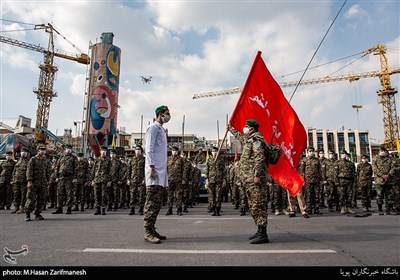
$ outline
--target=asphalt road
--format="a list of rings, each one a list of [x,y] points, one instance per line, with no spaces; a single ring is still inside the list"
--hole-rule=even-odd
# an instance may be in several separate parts
[[[160,233],[166,235],[168,239],[159,244],[150,244],[144,241],[143,215],[128,216],[128,209],[109,212],[104,216],[93,216],[94,210],[85,210],[85,212],[75,212],[71,215],[51,215],[52,210],[43,211],[44,221],[24,222],[25,214],[11,214],[7,211],[0,211],[0,246],[3,253],[5,248],[15,251],[28,247],[28,252],[14,256],[15,264],[11,264],[4,254],[0,262],[2,269],[14,269],[18,267],[55,266],[83,267],[90,266],[143,267],[271,267],[283,268],[288,266],[301,267],[333,267],[337,268],[366,267],[400,267],[400,216],[380,216],[375,212],[366,217],[357,217],[330,213],[323,209],[323,215],[312,215],[310,219],[305,219],[299,214],[295,217],[269,215],[268,233],[270,244],[249,245],[248,236],[253,234],[257,229],[250,215],[239,216],[239,211],[234,209],[230,202],[223,204],[221,217],[212,217],[207,211],[205,203],[200,203],[182,216],[177,216],[175,210],[173,216],[165,216],[166,210],[164,206],[160,213],[156,226]]]

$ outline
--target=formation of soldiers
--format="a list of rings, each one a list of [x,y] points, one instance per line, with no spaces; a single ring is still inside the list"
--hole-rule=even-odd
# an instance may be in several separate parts
[[[120,209],[130,209],[129,215],[142,214],[146,196],[146,188],[144,182],[144,167],[145,163],[142,146],[135,147],[135,154],[127,160],[123,156],[118,156],[116,151],[103,146],[99,158],[85,158],[82,153],[73,154],[71,145],[66,144],[63,154],[50,157],[45,146],[39,144],[37,154],[32,157],[27,149],[23,149],[18,161],[13,160],[11,151],[6,152],[6,160],[0,163],[0,210],[12,210],[11,213],[26,213],[26,221],[30,221],[32,211],[38,221],[42,219],[41,213],[49,202],[48,208],[55,208],[54,214],[70,214],[74,211],[83,211],[94,208],[94,215],[106,215],[106,211],[116,211]],[[291,198],[297,210],[306,218],[314,214],[321,215],[320,209],[328,207],[329,212],[337,211],[341,214],[355,213],[353,209],[358,208],[357,197],[361,196],[362,212],[371,212],[372,188],[373,179],[376,186],[376,199],[379,215],[400,214],[400,160],[397,155],[389,154],[383,146],[370,164],[367,156],[363,155],[357,166],[350,160],[349,154],[345,151],[341,151],[339,160],[333,151],[329,151],[328,159],[321,150],[316,154],[313,147],[308,147],[306,153],[299,166],[299,171],[306,181],[301,193],[305,201],[303,209],[270,177],[266,183],[268,204],[271,211],[277,215],[287,214],[291,217],[295,216],[295,212],[290,210]],[[166,215],[172,215],[175,203],[176,214],[181,215],[196,204],[198,192],[201,186],[201,172],[197,164],[206,164],[206,186],[208,193],[208,210],[214,217],[222,214],[221,203],[227,200],[229,194],[233,205],[240,215],[245,215],[249,210],[248,198],[246,194],[246,186],[239,173],[240,167],[237,159],[230,163],[226,163],[226,157],[221,155],[216,159],[218,148],[214,147],[208,161],[204,152],[200,149],[195,158],[189,159],[174,146],[168,160],[168,169],[169,187],[165,190],[163,205],[167,205]]]

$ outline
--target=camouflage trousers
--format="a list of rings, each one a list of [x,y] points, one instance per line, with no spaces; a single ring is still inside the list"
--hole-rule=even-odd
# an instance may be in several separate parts
[[[144,207],[145,202],[146,198],[146,186],[140,182],[131,182],[130,191],[130,207],[133,207],[137,205],[140,207]]]
[[[75,205],[82,204],[84,204],[84,191],[85,193],[84,187],[84,183],[76,183],[75,187],[74,202]]]
[[[395,184],[393,187],[394,203],[394,209],[398,211],[400,214],[399,210],[400,212],[400,188],[399,184]]]
[[[232,185],[231,191],[233,203],[236,205],[239,205],[240,203],[239,184],[238,186],[236,183]]]
[[[108,191],[107,182],[103,182],[105,183],[96,183],[95,186],[95,204],[97,207],[100,206],[105,209],[108,205],[109,201],[109,196],[108,198],[109,193]]]
[[[86,184],[84,187],[84,201],[87,205],[91,205],[95,201],[94,194],[94,189],[92,185],[90,184]]]
[[[288,201],[286,197],[286,191],[282,187],[277,184],[273,184],[274,192],[274,201],[275,209],[281,211],[287,208],[287,203]]]
[[[26,213],[30,213],[34,210],[35,214],[38,214],[42,212],[43,207],[45,203],[45,189],[47,184],[42,184],[39,182],[33,182],[33,187],[27,190],[25,207],[25,211]]]
[[[184,184],[183,186],[182,184],[183,194],[183,204],[184,206],[188,206],[190,205],[191,193],[191,186],[188,184]]]
[[[341,208],[346,207],[352,208],[352,202],[351,200],[353,192],[354,185],[353,184],[353,180],[351,179],[343,178],[339,178],[339,184],[338,188],[339,202]]]
[[[392,206],[394,202],[393,199],[393,186],[390,184],[378,184],[376,185],[377,199],[377,204],[385,204],[386,207]]]
[[[27,186],[27,182],[20,182],[18,183],[14,183],[13,185],[14,199],[13,203],[14,203],[15,208],[24,207],[26,202]]]
[[[57,207],[61,209],[64,205],[64,197],[66,197],[65,207],[69,207],[73,207],[72,206],[74,202],[75,188],[75,184],[72,183],[73,178],[72,177],[68,178],[63,178],[59,180],[57,188]]]
[[[0,207],[5,207],[9,208],[11,205],[13,201],[13,188],[11,184],[7,182],[7,183],[0,184]]]
[[[244,184],[240,184],[239,189],[239,195],[240,207],[243,208],[249,208],[249,202],[248,195],[247,193],[245,184],[243,183]]]
[[[57,204],[57,183],[54,182],[50,183],[50,184],[48,188],[49,199],[52,204],[55,205]]]
[[[209,189],[208,189],[210,201],[208,202],[211,202],[211,207],[218,208],[220,209],[221,207],[222,195],[222,183],[220,182],[216,182],[218,183],[210,183],[209,185]]]
[[[371,204],[372,188],[372,181],[361,181],[359,182],[358,183],[358,187],[360,191],[361,195],[361,203],[363,208],[371,208]]]
[[[168,199],[167,204],[169,209],[171,209],[173,208],[174,196],[176,200],[176,207],[178,208],[182,208],[183,200],[183,193],[182,184],[177,182],[169,182],[169,185],[167,189],[168,197]]]
[[[156,221],[161,208],[162,203],[163,191],[164,187],[157,185],[153,185],[151,186],[147,186],[146,189],[146,200],[144,208],[144,227],[147,228],[155,228]]]
[[[305,199],[308,211],[309,210],[318,210],[320,205],[320,196],[318,192],[319,190],[319,183],[308,183],[304,185],[305,195]]]
[[[327,190],[327,201],[328,207],[334,207],[332,206],[338,204],[339,198],[338,200],[338,196],[337,185],[333,182],[335,181],[328,181]]]
[[[246,185],[246,192],[248,197],[250,212],[256,225],[259,226],[265,227],[268,225],[267,194],[267,190],[265,182],[261,182],[261,185],[249,184]]]

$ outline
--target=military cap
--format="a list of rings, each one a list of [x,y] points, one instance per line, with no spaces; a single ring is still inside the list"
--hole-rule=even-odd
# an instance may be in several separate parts
[[[143,149],[141,145],[137,145],[136,144],[135,149],[139,149],[143,151]]]
[[[7,155],[12,155],[13,153],[13,151],[9,150],[7,151],[6,152]]]
[[[87,158],[93,160],[94,160],[94,158],[90,156],[90,157]]]
[[[218,147],[214,146],[213,145],[212,150],[218,150]]]
[[[255,120],[251,119],[247,119],[249,120],[246,120],[246,125],[254,128],[257,129],[259,128],[259,123]]]
[[[117,153],[115,149],[112,149],[110,152],[110,153],[115,154]]]
[[[345,154],[348,155],[349,153],[345,150],[343,149],[341,152],[341,154]]]
[[[169,110],[167,106],[163,105],[160,106],[155,109],[155,114],[157,115],[161,112],[163,112],[167,110]]]
[[[104,145],[102,145],[101,148],[101,150],[108,150],[108,147]]]
[[[368,156],[364,154],[360,157],[363,158],[368,159]]]
[[[74,147],[70,144],[66,144],[65,143],[64,148],[71,148]]]
[[[307,150],[315,150],[313,146],[309,146],[308,145]]]
[[[24,147],[22,149],[23,152],[30,152],[30,150],[28,148]]]
[[[82,152],[78,152],[77,155],[78,157],[82,157],[84,154]]]
[[[386,147],[382,145],[380,146],[380,150],[388,151]]]
[[[46,146],[42,144],[40,144],[40,146],[39,144],[37,148],[40,150],[46,150]]]
[[[336,153],[331,149],[330,148],[329,153]]]
[[[176,151],[180,150],[179,149],[177,146],[173,146],[172,149]]]

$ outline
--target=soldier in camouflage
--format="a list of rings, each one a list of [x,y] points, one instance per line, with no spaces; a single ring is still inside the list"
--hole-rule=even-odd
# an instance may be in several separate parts
[[[192,179],[192,198],[191,203],[192,205],[196,205],[196,201],[198,194],[199,191],[201,187],[201,170],[198,168],[196,163],[194,161],[192,164],[192,175],[191,173]]]
[[[109,198],[107,211],[111,211],[111,210],[115,211],[117,210],[119,205],[120,191],[120,186],[122,182],[120,175],[121,166],[121,162],[118,158],[117,153],[115,149],[112,149],[110,153],[111,157],[110,175],[111,181],[111,186],[108,187],[108,196]]]
[[[361,202],[363,210],[363,212],[367,212],[370,211],[371,207],[372,186],[373,176],[372,165],[368,162],[368,158],[367,155],[362,155],[361,159],[361,163],[358,164],[356,170],[356,178],[357,186],[361,194]]]
[[[174,196],[176,200],[177,214],[182,216],[183,192],[182,185],[183,181],[183,177],[185,165],[183,158],[179,156],[178,151],[178,147],[173,147],[172,149],[171,156],[168,157],[168,164],[167,162],[168,170],[168,183],[169,185],[167,190],[168,194],[168,203],[167,201],[168,209],[166,215],[172,215],[172,210],[173,206]]]
[[[120,203],[118,207],[121,209],[125,209],[129,208],[129,202],[127,199],[128,195],[127,194],[129,191],[129,185],[127,184],[128,176],[128,164],[124,155],[120,157],[121,165],[119,176],[120,180],[121,180],[119,184],[120,192],[120,200],[119,198]]]
[[[351,199],[354,191],[354,184],[356,173],[355,167],[354,163],[350,161],[349,155],[347,151],[343,150],[340,155],[340,159],[337,163],[338,169],[338,176],[339,182],[338,191],[340,208],[341,208],[340,214],[345,214],[347,213],[352,214],[356,213],[352,210],[352,203]]]
[[[327,162],[328,159],[325,156],[324,150],[320,149],[318,153],[319,157],[320,164],[321,168],[321,173],[322,179],[317,193],[320,198],[320,208],[326,208],[325,201],[325,190],[327,186],[326,166]]]
[[[13,170],[12,179],[14,195],[14,205],[15,209],[10,213],[15,213],[19,214],[24,212],[24,206],[26,202],[27,182],[26,173],[29,161],[29,151],[27,148],[23,148],[21,153],[21,157],[15,165]]]
[[[48,189],[50,204],[49,209],[56,208],[57,206],[57,190],[58,180],[57,176],[59,168],[60,162],[60,156],[58,155],[54,155],[53,158],[51,165],[51,173],[49,181]]]
[[[47,159],[46,154],[46,147],[43,145],[38,145],[39,151],[37,155],[33,157],[29,160],[26,174],[27,180],[27,197],[25,205],[25,210],[26,216],[25,221],[31,221],[30,213],[34,211],[36,221],[37,220],[44,220],[43,216],[40,214],[43,208],[45,196],[45,188],[47,187],[48,181],[50,177],[51,171],[50,163]]]
[[[96,210],[94,215],[106,215],[105,210],[108,205],[109,201],[109,189],[111,185],[111,179],[110,175],[111,171],[111,161],[107,154],[107,150],[108,150],[107,146],[101,146],[101,153],[100,157],[95,161],[94,170],[94,179],[93,181],[95,193],[95,200]],[[101,207],[101,212],[99,211]]]
[[[213,212],[212,216],[220,216],[222,196],[222,185],[224,177],[225,167],[224,160],[221,156],[217,158],[218,148],[213,146],[212,151],[212,155],[207,162],[206,172],[205,170],[206,183],[209,192],[211,204],[211,208]]]
[[[95,200],[94,195],[94,189],[93,184],[95,168],[94,158],[93,157],[89,157],[88,160],[88,180],[85,186],[85,191],[84,200],[86,204],[85,210],[86,209],[93,209],[94,207]]]
[[[65,151],[64,155],[60,158],[60,162],[57,176],[58,180],[57,193],[57,210],[51,214],[63,214],[64,196],[66,196],[66,201],[65,205],[67,208],[66,214],[71,214],[72,208],[74,201],[75,190],[77,179],[76,174],[78,163],[76,156],[72,152],[72,144],[65,144]]]
[[[259,124],[256,120],[246,120],[246,123],[243,129],[243,135],[228,124],[228,128],[233,135],[242,143],[243,151],[240,160],[240,177],[246,187],[246,191],[249,199],[250,211],[256,225],[257,225],[258,229],[257,233],[249,237],[250,241],[250,244],[260,244],[269,242],[268,236],[266,231],[268,223],[267,196],[267,190],[266,185],[268,177],[267,155],[270,148],[269,144],[266,144],[262,134],[258,132]]]
[[[0,163],[0,210],[10,210],[13,199],[13,197],[12,176],[15,164],[16,164],[12,157],[13,157],[13,152],[11,151],[7,151],[6,154],[6,160]]]
[[[135,156],[131,158],[129,162],[128,173],[128,183],[130,186],[130,205],[131,209],[129,215],[135,215],[135,206],[139,204],[139,214],[143,215],[144,206],[145,202],[146,189],[145,184],[145,158],[143,155],[143,148],[139,145],[135,147]]]
[[[377,193],[377,202],[379,211],[379,215],[384,215],[382,207],[385,203],[385,215],[391,215],[391,209],[394,203],[393,198],[393,180],[395,177],[396,168],[394,168],[392,160],[389,158],[387,149],[383,146],[381,146],[378,154],[373,158],[372,165],[373,172],[375,176],[376,189]]]
[[[181,153],[181,157],[183,160],[184,164],[182,178],[183,201],[183,212],[188,212],[188,208],[190,204],[190,199],[191,189],[190,180],[191,180],[190,176],[192,169],[192,165],[189,159],[186,158],[186,154],[183,150]]]
[[[336,155],[333,150],[330,150],[329,153],[327,161],[325,162],[326,166],[325,169],[325,173],[327,184],[327,198],[328,210],[329,212],[333,212],[333,206],[335,205],[336,212],[337,211],[339,211],[339,204],[338,191],[337,189],[339,184],[338,173],[338,167],[337,162]]]
[[[198,152],[195,157],[194,162],[197,164],[201,164],[205,163],[206,159],[206,156],[201,148],[199,148]]]
[[[79,204],[80,206],[80,211],[83,212],[84,210],[84,206],[85,198],[84,200],[85,190],[85,186],[89,180],[90,179],[90,175],[88,163],[82,152],[78,152],[80,153],[77,153],[77,161],[78,159],[76,170],[76,177],[75,196],[74,194],[75,202],[75,207],[72,211],[78,211],[79,209]]]
[[[308,214],[321,214],[319,210],[320,204],[320,196],[318,192],[322,178],[320,161],[315,156],[315,151],[314,147],[310,146],[307,149],[307,156],[301,160],[299,167],[299,172],[303,177],[305,182],[303,188],[305,192],[305,198],[308,211]]]
[[[389,156],[392,160],[392,164],[394,169],[393,175],[394,173],[393,180],[393,200],[394,198],[393,212],[397,214],[400,214],[400,160],[396,151],[389,154]]]

